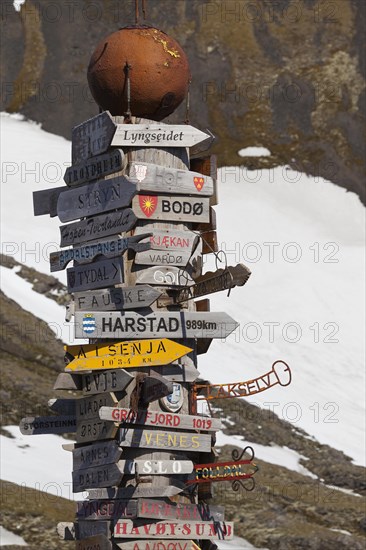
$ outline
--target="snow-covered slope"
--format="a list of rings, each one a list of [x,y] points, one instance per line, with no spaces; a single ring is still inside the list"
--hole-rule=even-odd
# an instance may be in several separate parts
[[[293,383],[285,388],[277,387],[248,399],[266,408],[272,408],[282,417],[305,429],[322,442],[343,450],[359,463],[363,463],[365,409],[363,360],[364,354],[364,209],[356,196],[326,181],[308,177],[283,167],[258,173],[230,167],[220,170],[219,204],[216,208],[217,214],[219,243],[226,252],[228,264],[244,263],[252,269],[252,276],[245,287],[234,289],[228,299],[225,292],[210,296],[212,311],[226,311],[240,323],[240,329],[224,342],[214,341],[208,353],[199,357],[199,368],[203,376],[216,383],[229,383],[256,377],[269,371],[274,360],[282,359],[290,364],[293,374]],[[59,242],[58,219],[45,216],[33,218],[32,191],[62,185],[62,175],[70,160],[70,142],[42,131],[37,125],[9,115],[1,115],[3,181],[1,187],[3,252],[14,256],[18,260],[48,273],[48,253],[57,248]],[[36,168],[36,176],[25,176],[25,171]],[[56,274],[64,281],[64,271]],[[206,268],[215,268],[211,260]]]

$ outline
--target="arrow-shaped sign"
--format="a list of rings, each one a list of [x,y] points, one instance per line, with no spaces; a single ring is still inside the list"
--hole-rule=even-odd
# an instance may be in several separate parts
[[[134,147],[138,146],[147,147],[191,147],[194,145],[210,139],[212,135],[207,134],[189,125],[170,125],[159,123],[153,124],[120,124],[118,125],[111,144],[113,146],[127,146]]]
[[[124,282],[123,265],[123,257],[113,259],[109,259],[101,261],[97,261],[91,264],[82,265],[72,268],[68,268],[66,272],[67,276],[67,282],[68,292],[82,291],[102,288],[109,284],[112,285]]]
[[[283,360],[279,360],[273,363],[271,371],[255,379],[235,383],[210,385],[198,384],[193,386],[194,397],[199,400],[206,400],[245,397],[262,392],[278,384],[282,386],[290,385],[292,377],[290,367]]]
[[[120,255],[129,249],[139,252],[150,250],[151,246],[150,242],[144,243],[139,243],[142,239],[150,237],[152,233],[147,233],[143,235],[136,235],[132,237],[99,241],[72,248],[50,253],[50,260],[51,272],[63,270],[70,261],[77,261],[79,265],[89,263],[98,256],[102,255],[108,258],[112,258]]]
[[[65,351],[74,358],[67,366],[65,370],[72,372],[90,370],[120,368],[133,368],[147,366],[156,366],[169,364],[192,351],[193,349],[168,339],[164,339],[113,342],[110,344],[92,344],[76,346],[65,346]]]
[[[67,168],[64,177],[65,183],[69,186],[77,186],[88,181],[91,181],[122,170],[123,168],[124,154],[121,149],[111,149],[105,153],[82,161]]]
[[[74,293],[74,307],[75,311],[107,311],[137,309],[147,307],[153,303],[161,296],[162,292],[156,288],[146,285],[140,285],[132,287],[113,288],[91,291]]]
[[[103,153],[109,148],[117,127],[108,111],[103,112],[73,128],[72,131],[72,163],[75,164],[90,157]]]

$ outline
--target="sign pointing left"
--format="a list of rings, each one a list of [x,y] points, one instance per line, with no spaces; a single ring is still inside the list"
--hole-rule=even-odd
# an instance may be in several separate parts
[[[168,339],[164,338],[153,340],[121,341],[113,342],[110,344],[93,344],[69,346],[65,346],[65,351],[75,358],[66,366],[65,370],[75,372],[79,371],[105,369],[112,368],[133,368],[143,366],[156,366],[169,364],[192,351],[193,349]]]

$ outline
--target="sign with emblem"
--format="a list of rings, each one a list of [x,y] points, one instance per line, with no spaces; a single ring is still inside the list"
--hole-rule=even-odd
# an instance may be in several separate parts
[[[151,305],[161,296],[162,292],[155,288],[148,285],[139,285],[141,286],[129,287],[113,288],[91,291],[74,293],[74,307],[75,311],[86,311],[90,310],[97,311],[111,311],[135,309],[145,308]]]
[[[119,234],[131,230],[137,222],[137,218],[130,207],[115,212],[111,212],[87,218],[80,221],[65,225],[60,226],[61,241],[60,246],[62,247],[70,245],[74,245],[97,239]]]
[[[72,221],[82,217],[91,216],[120,208],[129,206],[133,197],[136,193],[136,186],[123,176],[117,176],[117,177],[105,180],[98,180],[76,188],[68,189],[59,195],[57,203],[57,215],[62,222]]]
[[[82,312],[75,312],[75,337],[84,338],[92,334],[94,338],[158,338],[163,335],[168,338],[225,338],[240,325],[225,312],[156,312],[143,314],[128,311],[126,312],[96,312],[92,313]]]
[[[168,339],[164,339],[110,342],[110,344],[95,344],[68,346],[64,348],[67,353],[74,358],[65,368],[66,371],[71,371],[122,368],[134,368],[142,366],[157,366],[171,363],[186,354],[191,352],[193,349]],[[87,317],[88,313],[83,316],[83,332],[90,335],[96,330],[95,317]]]
[[[244,397],[262,392],[278,384],[285,387],[291,383],[292,376],[290,368],[284,361],[278,360],[272,364],[272,370],[261,376],[255,379],[246,381],[228,384],[218,384],[214,385],[204,384],[200,384],[194,385],[193,390],[195,399],[200,400],[222,399]]]
[[[124,161],[124,152],[120,149],[112,149],[103,154],[92,157],[71,166],[67,168],[64,176],[64,180],[67,185],[71,187],[80,185],[86,182],[95,180],[106,176],[113,173],[121,171],[123,169]]]
[[[66,272],[67,276],[67,287],[69,293],[80,291],[96,289],[111,285],[122,283],[124,279],[123,274],[123,260],[120,256],[120,258],[98,261],[91,264],[82,265],[72,268],[68,268]]]
[[[142,164],[133,162],[129,166],[129,179],[136,183],[138,192],[163,193],[167,193],[189,195],[211,196],[214,191],[213,181],[211,177],[199,173],[147,163]]]
[[[158,195],[145,195],[141,194],[134,197],[132,201],[132,209],[138,219],[145,219],[167,221],[194,222],[199,222],[208,223],[210,218],[209,205],[209,198],[202,197],[198,197]]]
[[[143,520],[132,521],[130,520],[118,520],[114,526],[114,537],[119,538],[132,538],[134,539],[158,536],[162,539],[174,539],[178,538],[185,539],[210,539],[233,540],[233,522],[218,523],[214,522],[174,522],[164,521],[155,523],[147,523]]]
[[[209,452],[211,449],[211,435],[207,434],[202,434],[183,432],[179,432],[168,430],[162,431],[158,430],[154,430],[130,428],[120,428],[118,437],[120,447],[134,447],[156,449],[174,449],[182,451],[199,452]]]
[[[72,162],[75,164],[94,156],[105,152],[110,146],[117,127],[108,111],[105,111],[72,128]]]
[[[209,431],[219,431],[222,427],[221,419],[202,416],[198,416],[177,414],[170,414],[166,412],[158,411],[146,411],[140,410],[136,412],[131,409],[116,407],[101,407],[99,410],[99,415],[101,419],[120,423],[170,428],[187,430],[186,429]]]
[[[211,136],[189,125],[175,125],[160,123],[151,123],[147,124],[132,124],[134,125],[119,124],[114,135],[111,145],[118,147],[122,146],[137,147],[157,147],[161,148],[166,147],[190,147],[194,145],[205,141],[211,138]]]
[[[163,409],[167,411],[176,413],[182,408],[184,401],[184,395],[181,384],[175,382],[173,386],[173,391],[169,395],[162,397],[159,401],[160,405]]]
[[[51,272],[63,270],[67,266],[70,261],[75,261],[79,264],[87,264],[93,261],[96,257],[101,256],[108,258],[113,258],[119,256],[129,249],[142,253],[150,249],[150,242],[140,243],[144,236],[142,235],[132,237],[109,240],[105,240],[86,244],[85,245],[50,253],[50,262]],[[145,237],[149,235],[148,233]]]
[[[19,428],[23,435],[57,434],[70,433],[76,432],[76,417],[71,415],[65,416],[29,417],[24,418],[20,421]]]

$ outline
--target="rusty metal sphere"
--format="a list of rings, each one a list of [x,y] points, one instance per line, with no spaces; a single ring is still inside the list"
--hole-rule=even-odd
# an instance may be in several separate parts
[[[112,115],[124,115],[128,108],[127,100],[128,92],[126,63],[131,67],[129,71],[130,87],[130,105],[132,115],[157,120],[161,120],[173,112],[186,97],[191,77],[187,57],[178,43],[166,34],[152,27],[126,27],[108,36],[99,43],[91,57],[87,74],[90,89],[94,99],[103,110],[109,110]]]

